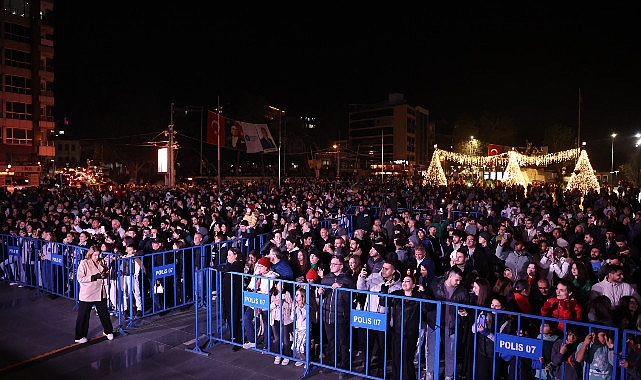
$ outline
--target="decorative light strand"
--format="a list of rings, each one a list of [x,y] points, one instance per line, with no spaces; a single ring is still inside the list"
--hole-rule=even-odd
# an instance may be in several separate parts
[[[515,152],[516,156],[515,159],[520,166],[546,166],[550,164],[575,159],[580,155],[581,150],[578,147],[573,149],[567,150],[555,153],[551,153],[543,155],[529,156],[519,153],[514,150],[496,155],[490,156],[474,156],[458,153],[437,149],[439,155],[445,158],[446,160],[455,162],[462,165],[483,166],[493,165],[502,166],[507,166],[510,160],[509,153]]]

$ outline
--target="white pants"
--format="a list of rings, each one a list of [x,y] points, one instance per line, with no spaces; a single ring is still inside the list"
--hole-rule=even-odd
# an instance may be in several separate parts
[[[141,296],[140,285],[138,275],[130,275],[128,276],[123,276],[123,280],[122,285],[123,293],[124,309],[128,311],[129,307],[130,293],[133,293],[135,303],[135,307],[142,312],[142,300]]]

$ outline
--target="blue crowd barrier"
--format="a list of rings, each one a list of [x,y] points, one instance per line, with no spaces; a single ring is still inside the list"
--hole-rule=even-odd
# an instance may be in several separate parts
[[[86,248],[71,246],[65,244],[27,237],[10,235],[0,235],[0,269],[2,269],[4,280],[21,287],[33,288],[38,292],[42,292],[71,299],[75,299],[77,295],[78,285],[75,279],[78,264],[85,256]]]
[[[225,248],[237,247],[247,253],[252,243],[246,239],[239,238],[222,242],[131,257],[118,257],[112,253],[103,253],[111,275],[107,283],[110,311],[118,316],[120,331],[124,333],[141,318],[196,304],[195,314],[206,313],[206,326],[196,325],[196,352],[202,353],[200,340],[204,333],[209,347],[221,343],[240,345],[247,343],[249,330],[255,344],[262,334],[263,344],[252,349],[305,364],[305,377],[323,368],[368,378],[424,378],[426,371],[436,378],[451,369],[454,378],[484,379],[488,376],[486,364],[490,364],[491,379],[506,373],[518,378],[522,371],[556,371],[556,378],[564,379],[566,371],[578,369],[572,358],[538,364],[541,353],[550,340],[540,335],[547,324],[558,325],[555,338],[563,341],[577,331],[581,338],[588,334],[595,333],[591,351],[579,365],[583,378],[592,373],[614,379],[628,376],[627,369],[619,365],[621,361],[638,357],[641,332],[581,322],[564,320],[460,304],[343,288],[337,288],[349,301],[347,320],[339,323],[338,316],[330,311],[338,306],[338,297],[326,305],[324,293],[332,287],[315,284],[299,283],[241,273],[221,273],[216,267],[226,262]],[[0,265],[6,281],[35,289],[38,293],[56,295],[78,301],[78,285],[75,279],[78,264],[85,256],[87,248],[12,235],[0,235]],[[288,300],[283,291],[272,301],[296,303],[296,289],[301,287],[307,301],[304,308],[306,317],[304,328],[296,329],[297,315],[281,308],[278,315],[270,313],[272,297],[245,290],[247,285],[259,278],[271,285],[277,284],[290,294]],[[610,338],[614,348],[611,352],[597,340],[598,333]],[[481,320],[492,319],[487,335],[477,327]],[[606,355],[611,367],[603,366],[605,360],[593,360],[598,353]],[[415,319],[405,319],[411,308],[421,310]],[[276,322],[291,320],[293,327]],[[157,285],[162,286],[163,292],[153,291]],[[454,322],[452,330],[447,323],[450,317]],[[341,360],[346,351],[349,356],[347,362]],[[383,309],[372,311],[377,302]],[[254,309],[262,309],[257,319]],[[490,344],[486,338],[490,333],[492,337]],[[502,330],[504,323],[511,327]],[[411,358],[412,366],[405,367]],[[434,314],[433,322],[428,316]]]
[[[601,351],[610,356],[612,365],[606,373],[608,379],[625,378],[626,370],[618,365],[632,346],[626,343],[633,334],[637,343],[639,331],[621,331],[615,327],[557,319],[469,305],[342,288],[335,290],[349,296],[349,322],[342,326],[333,315],[334,323],[323,323],[325,307],[336,307],[337,303],[325,305],[322,289],[331,289],[330,286],[294,282],[240,273],[216,274],[217,270],[209,268],[202,271],[207,283],[206,292],[218,288],[217,297],[208,299],[196,315],[203,312],[207,315],[207,326],[197,327],[195,352],[202,354],[215,345],[226,343],[239,346],[249,340],[259,344],[247,348],[293,361],[302,362],[305,366],[301,378],[312,375],[322,368],[367,378],[424,379],[427,372],[436,380],[450,374],[454,378],[478,379],[497,378],[520,379],[525,371],[534,376],[546,376],[549,370],[551,378],[565,379],[567,371],[575,371],[577,364],[557,352],[541,363],[540,358],[563,343],[578,331],[580,339],[591,333],[607,335],[616,349],[609,351],[595,339],[589,355],[578,366],[583,379],[587,374],[601,371],[602,361],[593,360],[595,353]],[[306,298],[304,340],[300,343],[296,325],[296,313],[292,314],[292,328],[274,323],[274,315],[268,314],[270,296],[246,290],[246,284],[257,278],[276,284],[290,292],[292,302],[296,302],[295,289],[301,288]],[[232,285],[229,295],[221,292],[225,275]],[[370,300],[383,307],[384,312],[376,312],[369,308]],[[262,317],[270,321],[265,324],[254,313],[257,308],[263,311]],[[491,330],[485,333],[478,325],[485,320],[491,320],[485,328]],[[341,351],[349,354],[347,362],[340,360]],[[549,325],[554,327],[550,336],[545,335]],[[451,328],[447,321],[453,316],[455,322]],[[345,341],[330,338],[341,334]],[[340,349],[341,343],[348,345],[347,351]],[[224,310],[231,305],[237,305],[225,314]],[[281,303],[284,298],[282,291],[277,297]],[[414,319],[409,318],[416,310],[420,310]],[[282,313],[276,320],[284,320]],[[248,314],[253,318],[242,318]],[[428,317],[432,312],[433,320]]]
[[[187,307],[196,304],[201,305],[206,298],[202,291],[205,281],[197,276],[201,269],[222,264],[227,260],[225,250],[232,247],[238,248],[247,253],[251,247],[251,242],[245,238],[236,238],[221,242],[129,257],[120,256],[109,252],[102,253],[109,275],[106,286],[109,313],[118,316],[119,331],[124,333],[127,329],[137,326],[138,319],[163,313],[173,309]],[[75,278],[80,261],[85,258],[88,248],[33,238],[1,234],[0,239],[0,268],[3,272],[4,281],[23,287],[33,288],[37,294],[47,294],[68,298],[78,303],[79,284]]]

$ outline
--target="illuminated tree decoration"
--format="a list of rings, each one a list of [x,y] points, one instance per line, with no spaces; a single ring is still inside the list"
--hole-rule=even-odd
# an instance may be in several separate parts
[[[591,190],[595,190],[599,193],[600,189],[599,184],[585,150],[582,150],[574,170],[568,182],[567,190],[580,190],[583,194],[587,194]]]
[[[487,156],[476,156],[468,155],[437,149],[435,151],[427,171],[425,173],[424,183],[431,185],[447,185],[447,180],[440,163],[440,158],[462,165],[479,167],[484,166],[506,166],[503,182],[509,186],[516,185],[520,185],[526,188],[526,184],[530,182],[530,178],[520,170],[520,166],[546,166],[553,163],[558,163],[576,158],[582,153],[580,149],[576,148],[559,152],[542,155],[527,156],[514,150],[497,155]],[[589,166],[589,162],[586,155],[586,161]]]
[[[438,148],[433,153],[430,164],[425,175],[425,184],[432,186],[447,186],[447,180],[444,172],[440,163],[440,157],[439,152],[441,152]]]
[[[508,151],[508,158],[509,158],[507,166],[505,170],[505,175],[503,181],[507,186],[512,186],[517,185],[526,186],[526,182],[524,177],[520,169],[519,160],[519,154],[515,151]]]

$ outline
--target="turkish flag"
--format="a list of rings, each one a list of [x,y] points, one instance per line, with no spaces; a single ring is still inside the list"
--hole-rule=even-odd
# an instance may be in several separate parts
[[[208,110],[206,136],[206,143],[214,145],[218,145],[218,141],[222,142],[221,143],[221,147],[225,145],[225,118],[214,112]]]
[[[502,152],[502,145],[488,144],[488,156],[500,155]]]

